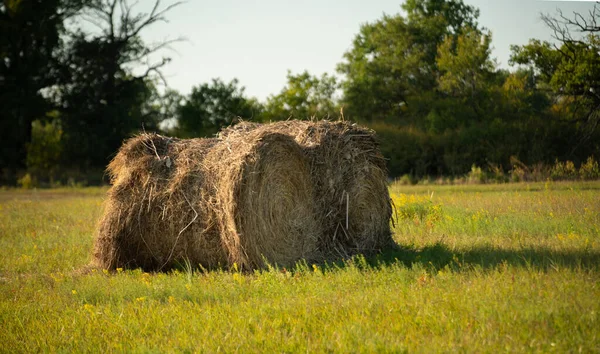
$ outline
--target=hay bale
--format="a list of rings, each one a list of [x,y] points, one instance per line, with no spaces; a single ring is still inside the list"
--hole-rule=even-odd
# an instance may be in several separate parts
[[[214,203],[223,243],[227,251],[230,263],[234,262],[246,269],[251,269],[264,266],[266,261],[283,266],[289,266],[301,259],[316,260],[321,258],[318,252],[317,243],[322,229],[316,217],[317,211],[313,202],[314,193],[310,175],[310,164],[301,148],[293,139],[286,135],[264,131],[253,131],[243,135],[222,137],[222,141],[209,152],[206,158],[207,173],[211,179],[214,190]]]
[[[217,143],[217,139],[201,139],[177,140],[154,134],[142,134],[126,142],[107,168],[112,186],[105,201],[104,212],[97,228],[93,258],[93,263],[97,266],[107,269],[140,267],[147,270],[155,270],[169,268],[188,260],[193,264],[200,264],[206,267],[214,267],[226,264],[227,259],[206,201],[207,197],[203,187],[206,182],[202,164],[206,151]]]
[[[308,161],[299,146],[289,137],[279,134],[256,132],[239,139],[198,139],[178,140],[154,134],[143,134],[126,142],[107,168],[113,185],[109,191],[104,214],[100,221],[95,241],[94,265],[107,269],[140,267],[147,270],[167,269],[185,261],[208,268],[232,265],[235,261],[240,267],[251,268],[263,266],[265,261],[284,265],[288,265],[302,258],[317,258],[317,243],[320,227],[316,221]]]
[[[219,136],[237,137],[256,131],[279,133],[291,136],[301,145],[309,157],[311,166],[311,174],[315,192],[315,199],[324,233],[319,242],[320,249],[329,254],[345,256],[358,253],[372,253],[394,245],[389,225],[392,213],[391,201],[387,185],[387,171],[384,159],[379,149],[374,131],[348,122],[310,121],[284,121],[262,125],[255,123],[243,122],[224,130]]]

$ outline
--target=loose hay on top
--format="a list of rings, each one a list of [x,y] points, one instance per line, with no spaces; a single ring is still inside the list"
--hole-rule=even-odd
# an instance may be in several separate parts
[[[152,134],[143,134],[126,142],[108,167],[113,186],[109,191],[104,214],[100,221],[95,241],[93,264],[102,268],[139,267],[149,270],[160,270],[185,262],[210,268],[236,263],[245,268],[263,267],[265,261],[286,266],[302,259],[319,259],[317,243],[321,230],[316,218],[308,160],[299,146],[288,136],[266,132],[252,132],[236,139],[199,139],[179,140]]]
[[[257,131],[286,134],[295,139],[303,148],[309,157],[311,166],[311,173],[315,194],[315,202],[319,210],[320,221],[323,227],[323,233],[319,242],[319,248],[327,254],[340,255],[345,256],[358,253],[371,253],[393,245],[389,224],[392,212],[391,203],[387,186],[387,170],[373,131],[348,122],[310,121],[285,121],[261,125],[254,123],[243,122],[224,130],[220,136],[235,138]]]

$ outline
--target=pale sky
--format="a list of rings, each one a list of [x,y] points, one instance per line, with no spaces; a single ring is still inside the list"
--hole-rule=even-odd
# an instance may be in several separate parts
[[[246,89],[246,95],[264,101],[269,95],[278,93],[285,86],[287,69],[297,73],[307,70],[312,74],[320,76],[324,72],[335,74],[336,64],[342,61],[344,52],[349,50],[361,24],[379,19],[385,14],[392,15],[400,12],[403,1],[385,0],[307,0],[299,1],[277,0],[191,0],[173,9],[166,16],[170,23],[154,25],[141,34],[148,42],[181,36],[189,40],[173,45],[176,52],[164,53],[172,58],[172,62],[164,69],[169,86],[187,95],[192,87],[218,77],[226,81],[236,78]],[[574,11],[587,14],[594,6],[593,1],[488,0],[463,0],[480,9],[479,23],[493,32],[493,55],[501,67],[507,68],[511,44],[526,44],[530,38],[550,40],[551,33],[540,19],[540,13],[555,14],[558,7],[567,15]],[[153,4],[154,0],[140,0],[139,10]]]

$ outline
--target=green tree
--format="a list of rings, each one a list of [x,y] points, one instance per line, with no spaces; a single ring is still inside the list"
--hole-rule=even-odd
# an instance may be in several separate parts
[[[121,145],[122,141],[133,133],[140,130],[157,130],[159,122],[163,117],[154,106],[156,95],[155,83],[162,78],[160,69],[170,61],[166,56],[155,62],[150,62],[150,55],[159,51],[179,39],[169,40],[156,44],[147,44],[141,37],[141,31],[158,22],[166,21],[165,15],[171,9],[181,3],[175,3],[161,9],[160,0],[155,1],[150,13],[135,14],[133,7],[125,0],[98,0],[87,6],[80,19],[97,26],[97,31],[86,31],[79,29],[73,34],[63,58],[62,84],[57,92],[62,110],[61,117],[69,163],[85,168],[89,166],[102,167]],[[140,74],[134,74],[131,68],[135,66],[144,68]]]
[[[51,112],[49,115],[55,119],[41,120],[37,120],[32,123],[32,135],[31,142],[27,144],[27,168],[29,173],[33,175],[36,179],[48,179],[51,183],[57,176],[61,162],[63,150],[62,134],[63,132],[60,126],[60,122],[56,117],[56,112]]]
[[[52,110],[52,105],[43,94],[43,90],[57,84],[56,65],[57,53],[62,46],[61,35],[65,33],[64,21],[79,11],[84,1],[72,0],[5,0],[0,3],[0,104],[0,166],[13,169],[25,167],[26,146],[31,140],[32,121],[45,118],[47,112]]]
[[[158,119],[161,130],[168,132],[171,132],[177,123],[178,111],[185,101],[185,97],[179,92],[173,89],[166,89],[163,94],[158,94],[153,103],[156,111],[160,118]]]
[[[438,54],[436,61],[440,74],[438,78],[439,90],[449,95],[457,97],[473,97],[485,89],[495,71],[495,63],[490,59],[491,49],[491,35],[469,28],[467,28],[455,38],[449,36],[438,46]]]
[[[437,79],[440,75],[437,60],[439,46],[446,40],[456,43],[456,38],[465,29],[477,30],[478,10],[465,4],[460,0],[409,0],[402,6],[407,14],[406,18],[401,15],[387,16],[374,23],[363,25],[354,40],[352,49],[344,54],[345,61],[338,65],[338,71],[346,77],[342,85],[344,96],[343,102],[346,112],[354,119],[367,122],[384,121],[400,124],[417,124],[427,116],[432,101],[436,99],[435,91],[438,85]]]
[[[567,18],[559,11],[557,16],[553,17],[546,15],[542,17],[545,23],[553,30],[557,45],[533,39],[525,46],[512,46],[511,62],[527,66],[533,70],[539,83],[539,87],[548,91],[555,105],[555,111],[560,112],[561,118],[569,120],[580,131],[575,141],[571,141],[572,148],[571,155],[577,149],[582,147],[590,153],[598,153],[599,146],[590,139],[596,135],[600,121],[600,10],[597,3],[587,19],[579,14],[574,14],[574,18]],[[571,35],[578,32],[578,36]],[[587,144],[592,141],[592,145]]]
[[[183,103],[177,108],[177,123],[174,133],[179,136],[184,137],[196,137],[213,136],[223,127],[230,125],[237,118],[249,120],[254,119],[260,116],[262,109],[261,105],[254,99],[251,99],[244,96],[244,87],[240,87],[237,79],[234,79],[228,83],[223,83],[222,79],[213,79],[211,83],[204,83],[193,88],[189,96],[183,99]]]
[[[442,132],[447,129],[452,129],[489,119],[490,91],[500,84],[495,80],[496,72],[495,64],[490,58],[491,44],[491,35],[468,27],[456,36],[448,35],[438,47],[436,60],[437,70],[437,88],[426,95],[422,94],[412,101],[420,104],[415,104],[426,117],[420,126],[438,132]]]
[[[515,156],[528,163],[544,161],[561,155],[568,142],[566,138],[571,131],[555,119],[557,115],[551,110],[552,102],[539,86],[543,81],[534,70],[525,70],[512,73],[497,69],[491,54],[491,33],[477,24],[478,10],[458,0],[409,0],[402,6],[406,14],[384,17],[374,23],[363,25],[338,69],[345,77],[342,87],[344,93],[343,102],[347,116],[373,126],[382,137],[382,148],[390,157],[390,171],[399,174],[407,173],[421,176],[429,174],[462,174],[468,172],[474,163],[480,166],[499,164],[510,169],[510,157]]]
[[[325,73],[320,78],[309,74],[308,71],[295,75],[288,71],[287,76],[287,84],[279,94],[270,96],[267,100],[263,117],[267,121],[274,121],[292,118],[300,119],[336,117],[339,113],[334,96],[338,87],[336,78]]]

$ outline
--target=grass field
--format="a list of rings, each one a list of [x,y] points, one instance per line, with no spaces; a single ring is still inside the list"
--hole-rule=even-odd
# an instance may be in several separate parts
[[[395,239],[403,248],[368,259],[361,257],[331,265],[299,264],[294,270],[269,270],[246,275],[233,269],[203,273],[184,268],[180,271],[164,274],[150,274],[135,270],[107,274],[100,270],[84,276],[73,272],[89,262],[94,226],[100,212],[105,189],[74,189],[39,191],[0,190],[0,352],[391,352],[600,352],[600,182],[574,183],[550,183],[459,186],[391,186],[396,209]]]

